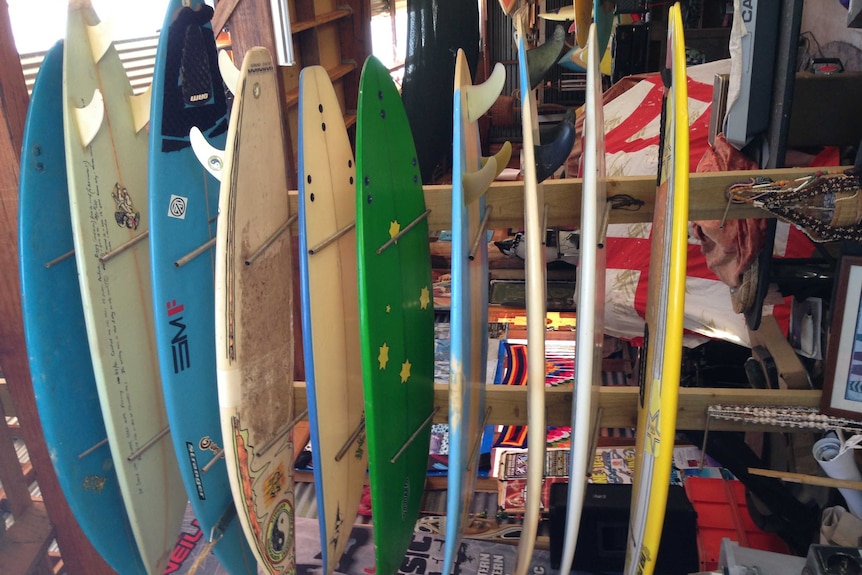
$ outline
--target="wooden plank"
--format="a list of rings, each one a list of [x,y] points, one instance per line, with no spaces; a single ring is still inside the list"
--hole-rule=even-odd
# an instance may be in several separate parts
[[[791,179],[810,174],[811,170],[794,168],[768,170],[716,172],[691,175],[690,221],[720,220],[725,213],[727,203],[724,197],[724,189],[732,183],[746,180],[754,176],[767,176],[776,179]],[[654,206],[655,176],[608,178],[608,196],[626,194],[645,204],[638,209],[615,209],[610,212],[610,223],[651,223]],[[582,181],[579,177],[544,181],[545,198],[548,209],[548,225],[577,227],[580,217],[580,198]],[[493,182],[486,195],[487,204],[493,207],[488,229],[518,228],[523,226],[523,182]],[[426,205],[431,211],[428,220],[430,231],[451,230],[451,185],[425,185],[424,189]],[[772,218],[770,214],[753,207],[733,205],[727,213],[727,219],[758,218]],[[292,209],[296,208],[296,192],[292,191]]]
[[[316,15],[313,19],[297,21],[291,24],[291,31],[294,34],[317,27],[327,23],[351,16],[353,12],[348,8],[340,8],[335,10]]]
[[[708,406],[716,404],[733,405],[759,405],[766,406],[787,405],[811,407],[819,406],[820,390],[783,390],[779,393],[768,390],[713,388],[681,388],[677,428],[681,430],[703,430],[706,423],[706,414]],[[635,386],[606,386],[599,389],[599,404],[603,411],[601,426],[608,428],[635,427],[637,420],[637,404],[639,389]],[[516,386],[488,385],[486,389],[486,405],[492,409],[487,422],[492,425],[506,424],[523,425],[527,424],[526,402],[527,394],[526,387]],[[546,388],[547,424],[553,426],[569,425],[571,417],[572,386]],[[713,419],[710,424],[710,430],[749,430],[794,432],[794,429],[761,426]],[[444,384],[435,384],[435,407],[440,407],[434,419],[434,423],[446,423],[448,410],[448,386]],[[298,381],[294,383],[295,397],[295,409],[299,412],[306,408],[306,395],[305,382]]]
[[[48,548],[54,538],[54,530],[43,503],[35,501],[22,516],[15,518],[15,522],[0,541],[0,573],[9,574],[20,574],[45,573],[46,560]]]
[[[19,155],[28,99],[25,83],[9,20],[7,2],[0,2],[0,93],[4,96],[0,100],[0,163],[4,168],[0,174],[0,267],[5,271],[0,277],[0,314],[3,318],[0,328],[0,360],[10,393],[13,399],[31,460],[36,471],[41,492],[51,520],[57,528],[57,537],[68,575],[106,575],[114,573],[92,547],[75,520],[59,487],[43,436],[31,384],[28,359],[24,339],[19,282],[17,234]],[[1,573],[20,573],[24,571],[0,567]]]
[[[803,365],[800,359],[779,326],[774,316],[764,316],[758,329],[753,331],[749,329],[749,333],[752,349],[756,346],[763,346],[768,350],[774,361],[778,374],[779,386],[784,389],[810,389],[810,381],[807,369]]]

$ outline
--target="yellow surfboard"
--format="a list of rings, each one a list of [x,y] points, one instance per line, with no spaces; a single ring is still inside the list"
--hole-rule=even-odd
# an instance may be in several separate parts
[[[670,481],[676,422],[682,347],[687,243],[689,168],[689,145],[685,48],[680,7],[678,3],[669,8],[668,43],[665,82],[661,155],[653,221],[645,334],[646,361],[640,374],[641,389],[637,430],[635,473],[625,569],[627,575],[648,575],[653,574],[658,554]]]

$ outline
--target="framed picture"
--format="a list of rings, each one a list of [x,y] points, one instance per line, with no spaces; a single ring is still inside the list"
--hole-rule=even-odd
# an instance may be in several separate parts
[[[832,319],[827,350],[824,381],[821,402],[821,412],[830,415],[862,420],[862,310],[860,304],[862,297],[862,256],[843,256],[840,263],[832,308]]]

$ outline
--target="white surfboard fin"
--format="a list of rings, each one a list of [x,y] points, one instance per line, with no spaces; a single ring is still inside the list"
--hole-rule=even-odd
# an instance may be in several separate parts
[[[239,81],[241,71],[237,68],[230,56],[226,50],[220,50],[218,54],[218,66],[224,83],[228,90],[233,94],[235,94]]]
[[[130,96],[130,105],[132,113],[135,132],[138,133],[146,126],[150,119],[150,112],[152,93],[152,84],[142,93]]]
[[[478,171],[464,173],[462,176],[462,184],[464,192],[465,204],[468,205],[480,198],[487,190],[493,181],[506,166],[511,156],[511,144],[507,140],[495,156],[482,158],[482,166]]]
[[[467,104],[467,114],[469,122],[475,122],[490,109],[491,106],[495,103],[501,92],[505,83],[506,75],[505,68],[502,63],[497,62],[491,74],[485,82],[477,85],[467,86],[461,89],[464,91]]]
[[[105,113],[104,99],[101,91],[95,88],[93,97],[89,103],[83,107],[74,109],[74,115],[82,147],[88,147],[95,137],[104,121]]]
[[[104,21],[94,25],[86,25],[87,33],[89,40],[91,52],[94,62],[98,63],[108,50],[112,43],[110,26]]]
[[[189,134],[191,146],[196,156],[204,168],[214,177],[219,181],[221,181],[223,166],[224,168],[224,151],[212,146],[197,126],[193,126],[190,130]]]

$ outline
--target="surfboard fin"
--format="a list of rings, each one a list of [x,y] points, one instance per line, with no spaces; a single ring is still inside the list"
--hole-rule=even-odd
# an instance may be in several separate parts
[[[506,166],[511,158],[512,147],[510,142],[506,141],[498,152],[494,156],[482,158],[482,168],[473,172],[467,172],[462,175],[462,184],[464,191],[465,204],[468,205],[475,201],[485,193],[493,181]]]
[[[576,134],[574,124],[565,120],[558,125],[556,132],[556,138],[552,141],[546,144],[534,146],[536,165],[537,183],[540,183],[549,177],[563,164],[570,154],[575,140]]]
[[[490,109],[497,99],[501,92],[505,83],[506,74],[504,64],[497,62],[492,72],[486,81],[480,84],[469,86],[462,88],[464,92],[467,105],[467,117],[470,122],[475,122]]]
[[[531,89],[537,88],[551,68],[556,64],[562,53],[565,47],[565,32],[562,25],[555,25],[553,37],[541,45],[526,52],[527,65]]]
[[[91,52],[94,62],[98,63],[108,50],[112,43],[110,26],[104,21],[94,25],[88,25],[86,26]]]
[[[221,182],[222,172],[224,165],[224,151],[212,146],[208,141],[199,128],[193,126],[190,130],[189,136],[192,149],[203,167],[214,177]]]
[[[74,114],[82,147],[88,147],[95,137],[104,120],[105,116],[104,98],[100,90],[96,88],[90,103],[80,108],[75,108]]]
[[[240,71],[236,66],[226,50],[220,50],[218,56],[218,65],[224,84],[231,93],[234,94],[239,83]]]
[[[150,109],[152,94],[152,84],[142,93],[130,96],[130,105],[132,113],[135,132],[138,133],[146,126],[150,119]]]

